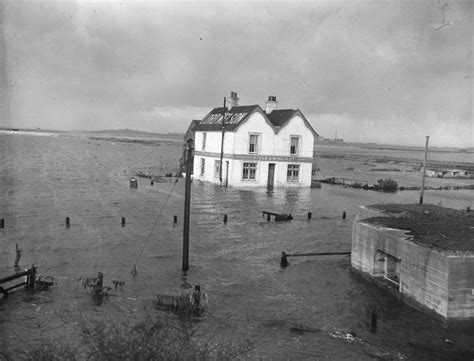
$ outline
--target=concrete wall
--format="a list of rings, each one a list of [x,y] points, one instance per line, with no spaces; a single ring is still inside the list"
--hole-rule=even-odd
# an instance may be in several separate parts
[[[362,207],[357,212],[356,220],[353,225],[351,263],[353,268],[374,278],[382,275],[380,266],[377,262],[377,251],[382,251],[400,260],[399,291],[408,303],[413,304],[413,300],[424,308],[432,311],[446,319],[474,319],[474,255],[453,254],[446,251],[434,250],[412,242],[411,238],[405,231],[387,228],[363,222],[365,218],[377,216],[388,216],[373,209]]]
[[[474,255],[456,255],[458,256],[448,255],[449,265],[449,293],[448,318],[453,319],[459,319],[474,318]]]
[[[356,221],[353,225],[351,259],[352,266],[356,269],[374,275],[375,273],[375,255],[377,249],[397,258],[401,259],[403,252],[404,241],[407,237],[406,232],[401,230],[382,227],[377,226],[366,223]]]
[[[448,299],[449,294],[448,289],[449,261],[446,255],[405,240],[401,257],[401,262],[400,289],[401,293],[412,297],[421,304],[434,311],[445,318],[448,316]]]

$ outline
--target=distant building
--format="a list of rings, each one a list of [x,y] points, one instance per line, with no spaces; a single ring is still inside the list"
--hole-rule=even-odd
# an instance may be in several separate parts
[[[374,206],[359,208],[353,228],[351,260],[352,267],[368,278],[392,291],[396,295],[410,305],[433,312],[446,320],[459,320],[474,319],[474,246],[471,229],[474,225],[474,214],[459,210],[448,209],[433,205],[386,205],[388,210]],[[389,210],[397,207],[397,211]]]
[[[264,111],[259,105],[250,105],[240,106],[237,94],[232,91],[228,108],[220,107],[212,109],[201,121],[192,128],[195,133],[194,179],[214,183],[238,187],[309,187],[311,183],[311,176],[313,156],[314,139],[318,136],[301,111],[297,109],[277,109],[277,99],[273,96],[269,97]],[[223,167],[221,172],[221,150]]]
[[[472,175],[469,171],[460,169],[440,169],[436,170],[430,169],[425,170],[425,175],[429,177],[444,178],[468,178],[472,177]]]

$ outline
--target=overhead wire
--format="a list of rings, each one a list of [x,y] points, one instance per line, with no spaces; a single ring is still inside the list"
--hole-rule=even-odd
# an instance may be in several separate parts
[[[134,263],[132,268],[131,273],[134,277],[138,274],[137,267],[136,267],[138,262],[142,255],[144,250],[150,239],[152,235],[165,208],[172,194],[177,183],[179,178],[177,176],[176,180],[171,188],[165,201],[147,237]]]

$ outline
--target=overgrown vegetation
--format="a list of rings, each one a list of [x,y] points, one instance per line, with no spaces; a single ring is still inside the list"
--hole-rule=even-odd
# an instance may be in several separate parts
[[[370,206],[388,213],[386,217],[376,217],[370,218],[364,221],[381,225],[391,228],[406,230],[413,236],[415,242],[434,248],[442,250],[455,251],[474,251],[474,213],[463,210],[457,210],[429,204],[382,204]]]
[[[22,349],[17,349],[11,354],[5,353],[6,360],[49,360],[89,360],[93,361],[106,360],[135,360],[139,361],[164,360],[168,361],[221,360],[232,360],[249,351],[252,345],[249,339],[238,342],[234,340],[226,340],[216,335],[209,335],[202,331],[198,324],[189,321],[175,320],[149,316],[139,321],[126,317],[104,320],[100,318],[83,320],[78,323],[79,333],[76,342],[66,342],[66,337],[59,337],[55,341],[45,336],[35,342],[22,345]]]
[[[386,178],[388,179],[380,179],[378,180],[376,185],[375,186],[375,190],[381,191],[384,192],[396,192],[398,189],[398,183],[390,178]]]

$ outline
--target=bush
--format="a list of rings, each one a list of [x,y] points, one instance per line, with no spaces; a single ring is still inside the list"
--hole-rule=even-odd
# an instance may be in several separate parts
[[[97,361],[107,360],[122,361],[134,360],[139,361],[170,361],[233,360],[246,353],[253,347],[253,343],[248,338],[244,340],[230,339],[213,334],[209,335],[206,331],[199,328],[199,324],[182,320],[166,319],[149,315],[143,319],[138,319],[117,316],[112,318],[104,317],[82,319],[78,322],[80,339],[76,339],[78,344],[69,343],[66,338],[52,339],[45,335],[31,344],[25,344],[21,350],[16,350],[15,357],[6,353],[4,359],[9,360],[20,359],[28,361],[84,360]]]
[[[384,192],[396,192],[398,189],[398,183],[390,178],[386,178],[388,179],[380,179],[377,181],[378,183],[376,186],[376,190]]]

